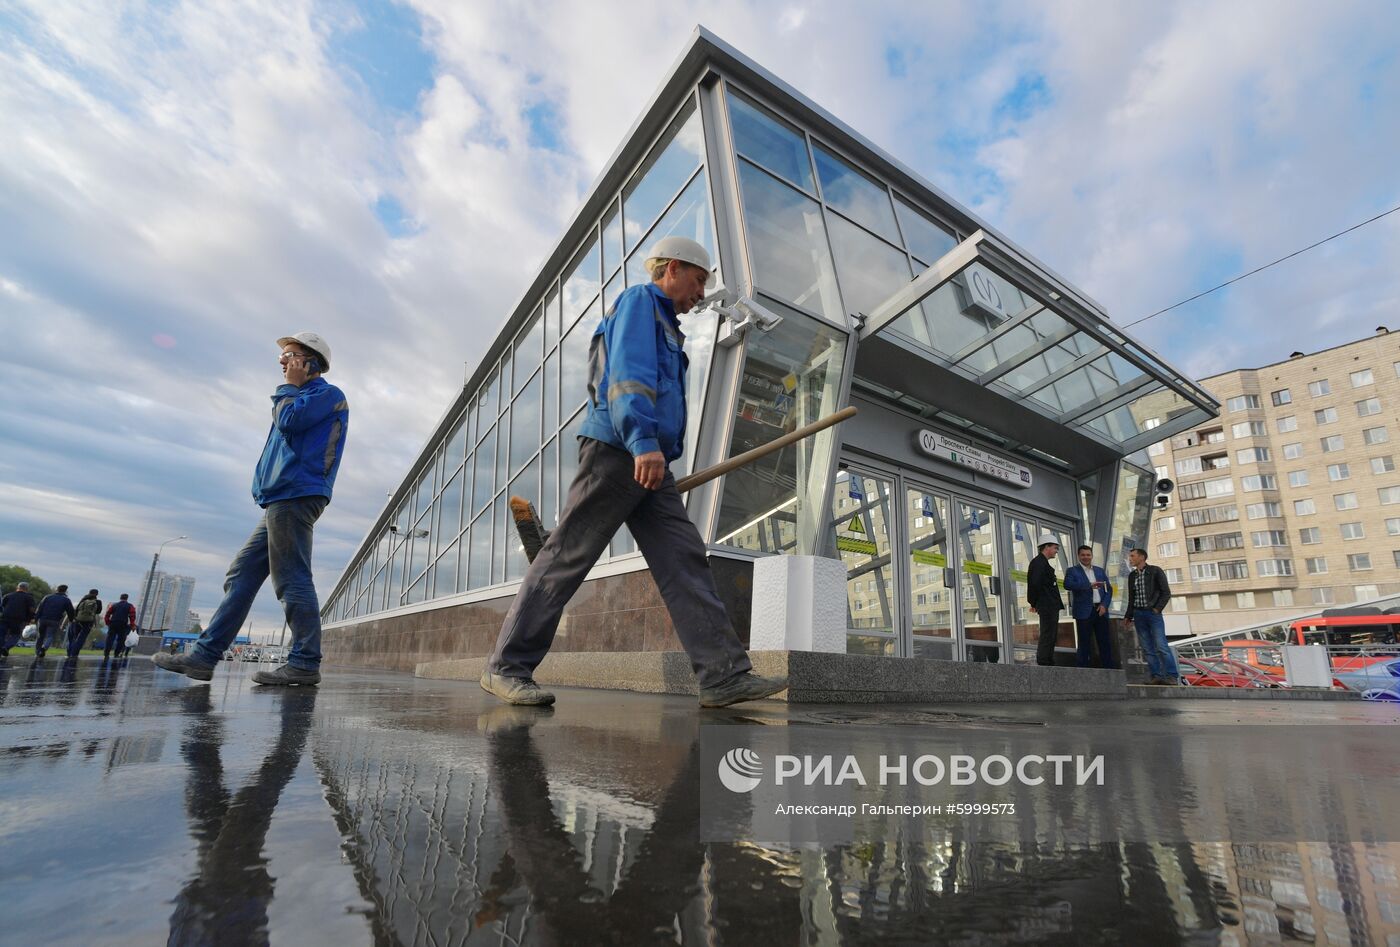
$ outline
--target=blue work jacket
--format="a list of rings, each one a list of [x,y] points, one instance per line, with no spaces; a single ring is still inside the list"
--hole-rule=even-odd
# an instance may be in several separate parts
[[[578,434],[627,450],[633,457],[660,450],[668,463],[683,454],[687,419],[685,399],[688,359],[683,350],[684,340],[673,303],[654,282],[626,288],[600,323],[591,340],[589,353],[588,414]]]
[[[341,460],[348,427],[348,404],[341,390],[316,376],[300,386],[285,384],[278,387],[272,398],[272,425],[253,477],[252,494],[259,506],[264,507],[276,501],[308,496],[330,497]]]

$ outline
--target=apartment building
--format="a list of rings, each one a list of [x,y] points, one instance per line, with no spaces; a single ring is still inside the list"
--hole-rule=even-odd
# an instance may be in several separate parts
[[[1400,592],[1400,474],[1395,466],[1400,447],[1400,336],[1381,326],[1374,335],[1311,354],[1296,352],[1287,360],[1257,368],[1230,371],[1199,382],[1224,406],[1220,417],[1148,448],[1157,474],[1178,484],[1167,506],[1154,512],[1148,547],[1152,560],[1166,570],[1175,592],[1168,628],[1171,634],[1203,634],[1311,610],[1366,602]]]

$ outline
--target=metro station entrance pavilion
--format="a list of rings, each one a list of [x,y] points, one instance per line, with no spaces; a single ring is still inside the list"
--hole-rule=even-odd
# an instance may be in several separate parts
[[[796,91],[703,29],[699,29],[619,149],[388,501],[325,604],[327,662],[394,668],[488,654],[526,565],[508,510],[510,495],[530,497],[551,525],[577,465],[576,433],[584,417],[588,339],[622,289],[644,279],[643,254],[659,237],[678,233],[706,245],[731,299],[746,297],[780,320],[755,320],[706,308],[681,319],[690,361],[686,453],[672,468],[677,478],[767,442],[851,403],[858,417],[687,493],[687,509],[710,548],[712,568],[741,639],[748,640],[752,567],[756,557],[791,554],[839,557],[847,567],[848,653],[1006,663],[1033,662],[1037,626],[1024,601],[1026,569],[1043,532],[1061,537],[1061,576],[1082,541],[1114,577],[1123,572],[1125,549],[1144,543],[1154,485],[1144,448],[1216,415],[1212,397],[1114,325],[1103,309],[973,214]],[[678,647],[659,595],[625,527],[565,613],[555,651],[671,651]],[[1057,659],[1068,662],[1075,645],[1073,624],[1065,618]]]

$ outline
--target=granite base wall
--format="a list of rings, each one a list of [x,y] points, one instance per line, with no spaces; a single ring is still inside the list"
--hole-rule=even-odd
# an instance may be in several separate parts
[[[374,618],[325,630],[322,645],[324,664],[408,671],[413,671],[420,663],[486,656],[492,649],[514,597],[513,592],[494,599],[466,604],[447,605],[415,613]],[[552,650],[559,652],[619,652],[672,651],[678,647],[673,624],[649,571],[643,571],[588,580],[577,592],[563,614]],[[712,556],[709,563],[722,601],[743,644],[749,644],[752,578],[752,562]]]

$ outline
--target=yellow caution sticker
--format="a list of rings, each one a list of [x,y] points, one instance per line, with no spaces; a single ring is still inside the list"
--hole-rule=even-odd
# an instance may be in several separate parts
[[[860,534],[865,534],[866,532],[860,516],[854,516],[848,522],[846,529],[850,532]]]
[[[839,551],[858,553],[868,555],[875,555],[878,551],[875,543],[867,540],[859,540],[846,537],[838,537],[836,544]]]
[[[926,550],[912,550],[911,557],[913,562],[921,564],[934,566],[942,568],[947,566],[947,557],[944,555]]]
[[[971,574],[985,576],[992,576],[992,567],[990,563],[970,562],[964,562],[962,565],[962,571]]]

